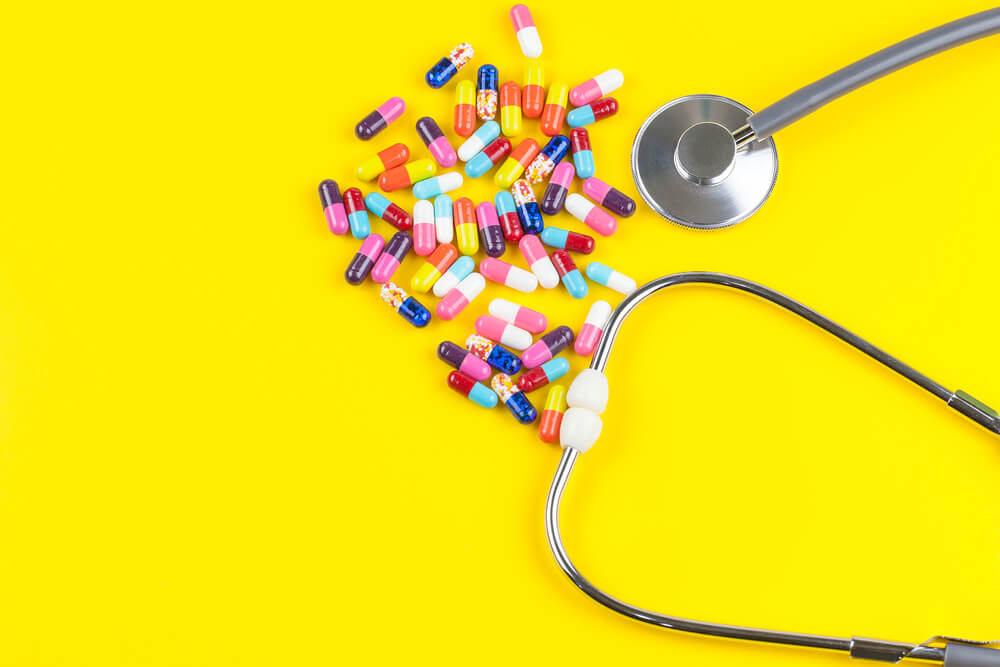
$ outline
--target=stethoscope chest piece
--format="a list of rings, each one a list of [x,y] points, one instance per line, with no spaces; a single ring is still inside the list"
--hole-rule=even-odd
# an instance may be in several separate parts
[[[632,150],[632,171],[639,192],[653,210],[672,221],[695,229],[715,229],[730,226],[745,220],[762,206],[772,191],[777,175],[777,156],[773,139],[752,142],[738,148],[732,133],[745,126],[752,113],[748,108],[728,98],[715,95],[692,95],[673,100],[653,113],[638,131]]]

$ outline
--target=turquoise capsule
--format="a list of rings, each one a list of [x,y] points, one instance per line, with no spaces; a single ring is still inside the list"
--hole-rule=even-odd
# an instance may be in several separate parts
[[[462,256],[452,264],[442,277],[433,285],[433,294],[440,298],[460,283],[465,278],[475,270],[476,266],[475,260],[469,256]]]
[[[588,286],[579,269],[575,269],[562,276],[561,281],[573,298],[580,299],[585,298],[588,292]]]
[[[541,368],[550,382],[552,382],[564,376],[569,372],[570,368],[568,360],[562,356],[558,356],[542,364]]]
[[[484,408],[494,408],[498,402],[498,398],[495,392],[481,383],[477,381],[472,387],[468,395],[469,399]]]
[[[467,162],[464,170],[466,175],[471,178],[477,178],[483,175],[491,169],[495,165],[484,152],[480,150],[471,160]]]
[[[567,239],[569,234],[568,230],[552,227],[546,227],[540,234],[541,241],[546,245],[561,249],[565,249]]]
[[[625,295],[629,295],[637,289],[637,284],[635,280],[609,267],[598,262],[590,262],[586,268],[586,273],[589,278],[595,282]]]
[[[579,151],[573,155],[573,160],[577,175],[583,179],[592,177],[596,172],[595,164],[592,151],[586,150],[584,151]]]
[[[460,188],[463,182],[463,178],[461,174],[457,172],[449,172],[420,181],[413,186],[413,196],[418,199],[430,199],[442,194]]]
[[[590,105],[574,109],[567,114],[566,121],[570,127],[579,127],[591,124],[597,121]]]
[[[348,217],[350,228],[353,236],[358,239],[365,239],[370,233],[370,221],[366,210],[351,213]]]
[[[380,193],[376,192],[371,192],[366,195],[364,200],[366,208],[377,217],[381,218],[391,204],[390,200]]]

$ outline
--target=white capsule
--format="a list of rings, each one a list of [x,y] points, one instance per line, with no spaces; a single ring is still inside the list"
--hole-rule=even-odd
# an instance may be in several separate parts
[[[413,211],[413,218],[414,222],[412,231],[415,253],[419,256],[425,257],[431,254],[437,246],[433,204],[427,200],[420,200],[415,203]]]
[[[532,336],[529,332],[514,325],[503,321],[496,317],[487,315],[477,318],[475,325],[476,333],[487,338],[498,342],[503,345],[522,352],[533,344]]]
[[[480,262],[480,272],[488,279],[516,290],[526,293],[534,292],[538,285],[538,280],[532,273],[503,261],[495,258],[487,257]]]
[[[455,262],[451,266],[439,280],[434,283],[433,292],[435,296],[441,298],[475,270],[475,262],[472,257],[466,256],[462,256]]]
[[[605,265],[598,262],[591,262],[586,268],[586,273],[588,277],[595,282],[627,296],[637,289],[637,282],[633,279]]]
[[[469,137],[458,149],[457,153],[460,160],[467,162],[480,152],[490,143],[500,135],[500,125],[495,121],[491,120],[486,122]]]
[[[521,3],[511,8],[510,15],[522,53],[526,58],[537,58],[542,55],[543,47],[539,35],[529,8]]]
[[[437,243],[451,243],[454,239],[453,216],[453,200],[447,195],[443,194],[434,199],[434,211]]]
[[[546,257],[538,260],[529,267],[540,285],[545,289],[553,289],[559,286],[560,280],[557,272],[550,258]]]

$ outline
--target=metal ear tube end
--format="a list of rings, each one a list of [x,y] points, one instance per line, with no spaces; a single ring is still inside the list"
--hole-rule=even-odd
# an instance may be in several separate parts
[[[749,123],[748,123],[733,131],[732,134],[736,147],[737,151],[744,149],[757,138],[755,132]]]
[[[947,405],[994,433],[1000,434],[1000,413],[967,393],[958,389],[948,400]]]

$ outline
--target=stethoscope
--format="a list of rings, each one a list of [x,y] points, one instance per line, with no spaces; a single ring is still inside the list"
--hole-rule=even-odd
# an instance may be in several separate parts
[[[804,87],[755,114],[750,109],[729,98],[713,95],[692,95],[673,100],[652,113],[639,130],[632,148],[632,172],[639,192],[653,210],[672,221],[688,227],[705,230],[725,227],[741,222],[757,211],[769,197],[777,177],[777,155],[772,135],[829,102],[887,74],[941,51],[1000,32],[1000,8],[994,8],[941,26],[890,46]]]
[[[935,637],[921,644],[914,644],[856,637],[847,638],[777,631],[699,621],[664,615],[637,607],[615,598],[589,582],[573,564],[564,547],[559,527],[559,516],[562,497],[577,458],[595,443],[602,430],[601,415],[608,404],[608,384],[604,373],[613,345],[626,318],[636,307],[654,294],[669,287],[688,284],[703,284],[725,286],[752,294],[786,309],[833,335],[926,390],[959,412],[992,432],[1000,434],[1000,414],[964,391],[951,391],[819,313],[765,286],[740,278],[718,273],[688,272],[664,276],[642,286],[621,302],[612,314],[588,368],[575,378],[567,394],[567,408],[560,430],[560,440],[563,451],[548,494],[545,512],[546,535],[552,552],[559,566],[580,589],[602,605],[632,619],[667,628],[706,635],[847,652],[851,657],[894,663],[906,658],[942,662],[945,667],[1000,667],[1000,651],[987,646],[999,642],[978,642],[943,636]],[[946,642],[944,647],[931,646],[937,642]]]

